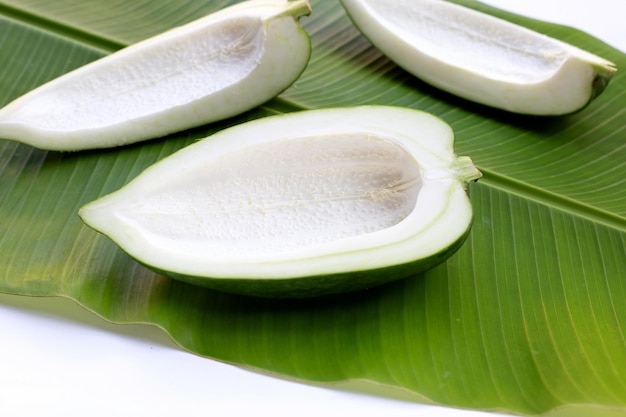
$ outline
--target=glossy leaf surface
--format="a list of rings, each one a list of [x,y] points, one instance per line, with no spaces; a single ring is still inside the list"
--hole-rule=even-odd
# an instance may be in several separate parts
[[[45,152],[0,139],[0,292],[28,295],[56,295],[69,297],[110,321],[156,323],[184,348],[208,357],[312,383],[363,380],[410,392],[417,399],[457,407],[525,414],[558,413],[557,409],[593,415],[626,415],[626,183],[626,79],[619,70],[604,94],[583,111],[566,117],[545,119],[510,115],[455,98],[420,82],[388,61],[356,31],[337,1],[312,1],[313,14],[302,22],[314,40],[312,60],[300,80],[280,97],[240,117],[139,145],[104,151],[72,153]],[[257,300],[217,293],[166,279],[138,265],[104,237],[83,226],[76,213],[80,206],[121,187],[152,163],[198,139],[227,126],[271,114],[304,109],[369,103],[399,105],[429,111],[447,121],[456,131],[456,153],[470,156],[486,177],[468,188],[476,216],[468,242],[448,262],[424,274],[370,291],[306,301]],[[57,76],[123,46],[226,6],[229,1],[179,2],[168,0],[128,2],[14,0],[0,2],[0,105]],[[588,49],[626,69],[626,55],[580,32],[515,16],[469,1],[461,2]]]

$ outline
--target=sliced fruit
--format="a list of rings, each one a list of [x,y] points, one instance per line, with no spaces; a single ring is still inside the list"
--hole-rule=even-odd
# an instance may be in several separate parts
[[[306,297],[359,289],[414,275],[443,261],[461,245],[470,227],[472,211],[465,189],[468,182],[481,176],[468,157],[457,157],[453,152],[453,132],[446,123],[428,113],[396,107],[363,106],[357,107],[306,111],[264,118],[229,128],[179,151],[152,166],[124,187],[81,208],[79,214],[87,225],[109,237],[138,261],[171,277],[221,290],[259,296]]]
[[[404,69],[423,80],[443,90],[473,101],[512,112],[533,115],[562,115],[580,110],[603,91],[616,69],[611,62],[568,44],[492,16],[442,0],[399,0],[393,1],[363,0],[341,0],[346,11],[360,31],[384,54]]]
[[[75,150],[116,146],[161,136],[236,115],[263,103],[279,94],[296,80],[307,65],[310,55],[310,39],[299,23],[298,18],[311,12],[308,0],[252,0],[229,7],[198,20],[133,45],[69,73],[30,92],[0,110],[0,138],[16,140],[40,148],[55,150]]]

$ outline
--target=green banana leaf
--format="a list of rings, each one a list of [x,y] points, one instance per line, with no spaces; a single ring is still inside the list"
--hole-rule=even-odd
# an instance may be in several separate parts
[[[0,292],[13,294],[69,297],[107,320],[118,323],[148,323],[161,327],[185,350],[243,367],[314,384],[339,382],[382,395],[394,390],[410,394],[414,400],[468,409],[491,410],[515,414],[626,416],[626,89],[626,77],[619,70],[605,93],[580,113],[558,118],[537,118],[504,113],[456,98],[422,83],[390,62],[357,32],[337,1],[313,0],[313,14],[301,21],[312,37],[313,51],[310,64],[301,78],[281,96],[239,117],[149,142],[111,150],[70,153],[47,152],[0,139]],[[140,266],[104,237],[85,227],[77,216],[78,207],[124,185],[149,165],[202,137],[243,121],[289,111],[371,103],[406,106],[433,112],[455,128],[457,154],[471,156],[485,177],[468,188],[475,212],[474,226],[465,245],[447,262],[427,272],[396,283],[356,293],[299,301],[253,299],[210,291],[167,279]],[[124,46],[228,5],[234,1],[112,0],[4,0],[0,2],[0,106],[55,77]],[[512,15],[470,0],[458,2],[559,38],[602,56],[626,69],[626,55],[579,31]]]

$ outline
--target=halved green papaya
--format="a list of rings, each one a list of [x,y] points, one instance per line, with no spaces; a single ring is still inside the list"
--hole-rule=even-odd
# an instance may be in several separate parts
[[[18,141],[43,149],[70,151],[118,146],[158,137],[230,117],[251,109],[278,95],[296,80],[308,65],[311,49],[309,36],[299,23],[299,18],[312,12],[308,0],[248,0],[226,8],[128,47],[66,74],[35,89],[0,109],[0,138]]]
[[[124,187],[81,208],[79,214],[85,223],[113,240],[126,252],[143,264],[174,278],[225,291],[258,296],[285,297],[309,297],[365,288],[414,275],[443,261],[461,245],[470,228],[472,209],[465,190],[468,183],[481,175],[468,157],[457,157],[453,151],[453,131],[445,122],[428,113],[399,107],[361,106],[357,107],[304,111],[259,119],[226,129],[177,152],[153,165]]]
[[[455,95],[483,104],[515,113],[544,116],[555,116],[573,113],[585,107],[604,90],[617,69],[614,64],[605,59],[561,41],[509,22],[448,1],[434,0],[400,0],[390,1],[368,0],[341,0],[342,5],[358,29],[383,53],[404,69],[426,82]]]

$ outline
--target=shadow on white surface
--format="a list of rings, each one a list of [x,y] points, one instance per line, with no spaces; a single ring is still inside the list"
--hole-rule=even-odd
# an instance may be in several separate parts
[[[228,416],[249,413],[255,416],[309,416],[349,414],[363,416],[480,417],[494,414],[427,406],[411,402],[301,384],[259,374],[191,354],[178,348],[163,331],[153,326],[143,325],[118,325],[107,322],[68,299],[52,297],[28,297],[0,294],[0,333],[4,342],[0,351],[0,391],[2,415],[14,417],[27,416],[186,416]]]

